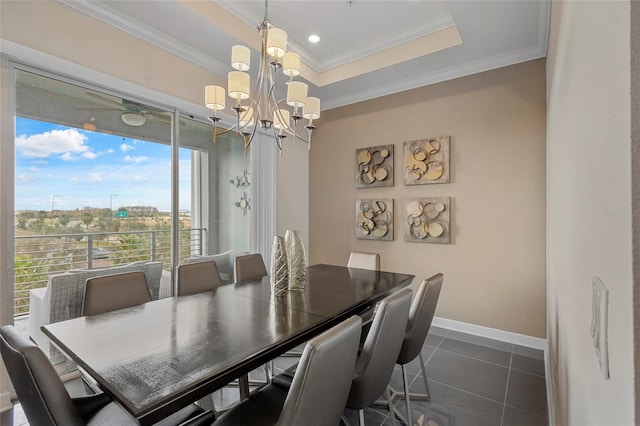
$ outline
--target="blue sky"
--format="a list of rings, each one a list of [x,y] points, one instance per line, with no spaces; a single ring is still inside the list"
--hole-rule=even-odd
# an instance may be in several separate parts
[[[170,165],[171,148],[167,145],[83,130],[17,117],[16,128],[15,210],[41,210],[50,211],[53,197],[55,195],[55,209],[68,210],[87,207],[108,208],[112,198],[114,210],[121,206],[153,206],[163,211],[170,211],[171,170]],[[190,181],[191,159],[189,150],[180,148],[180,210],[190,210]]]

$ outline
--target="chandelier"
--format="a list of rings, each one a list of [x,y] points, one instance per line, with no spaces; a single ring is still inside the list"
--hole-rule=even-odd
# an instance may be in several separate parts
[[[225,90],[222,86],[209,85],[205,87],[205,105],[213,111],[213,116],[209,118],[213,123],[213,140],[215,144],[217,135],[235,129],[236,133],[243,136],[245,155],[256,133],[256,121],[262,129],[271,131],[281,153],[284,138],[290,135],[307,143],[310,150],[312,132],[315,128],[314,120],[320,117],[320,98],[308,96],[308,84],[293,79],[300,74],[300,56],[293,52],[287,52],[287,33],[283,30],[272,26],[268,20],[268,0],[265,0],[265,13],[263,21],[257,26],[261,39],[261,52],[258,73],[253,92],[250,91],[250,76],[247,72],[250,68],[250,50],[247,46],[238,45],[232,46],[231,65],[234,70],[228,73],[228,96],[235,101],[231,108],[235,111],[236,123],[229,129],[218,133],[217,124],[220,119],[216,114],[225,108]],[[276,100],[275,75],[280,68],[288,78],[285,99]],[[298,132],[298,121],[304,118],[308,120],[306,125],[307,137],[301,136]],[[284,102],[292,109],[282,108]]]

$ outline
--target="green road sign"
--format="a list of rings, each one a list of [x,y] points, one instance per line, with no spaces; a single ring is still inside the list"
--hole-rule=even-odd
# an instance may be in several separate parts
[[[124,218],[128,217],[128,211],[124,210],[120,210],[115,213],[115,217],[120,218]]]

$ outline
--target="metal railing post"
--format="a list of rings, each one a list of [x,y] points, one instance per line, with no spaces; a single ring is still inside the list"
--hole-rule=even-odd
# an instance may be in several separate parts
[[[156,260],[156,231],[154,230],[152,231],[151,232],[151,260],[154,261]]]
[[[93,251],[93,234],[88,234],[87,237],[87,267],[88,269],[92,269]]]

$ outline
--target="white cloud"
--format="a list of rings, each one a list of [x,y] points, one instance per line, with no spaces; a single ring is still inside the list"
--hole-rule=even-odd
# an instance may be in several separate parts
[[[19,183],[26,184],[34,182],[36,180],[34,176],[29,174],[16,174],[16,182]]]
[[[56,130],[28,136],[24,135],[18,136],[15,141],[16,149],[22,153],[26,158],[46,158],[52,155],[59,154],[63,154],[63,159],[71,159],[73,153],[83,153],[88,152],[90,148],[85,143],[88,137],[74,129],[67,129],[63,130]]]
[[[70,181],[74,182],[78,181],[78,177],[76,176],[70,176],[69,179]]]
[[[89,176],[91,182],[99,182],[103,181],[103,178],[101,173],[95,172],[97,173],[91,173]]]
[[[132,162],[137,163],[147,160],[149,158],[146,156],[142,156],[134,157],[127,155],[126,157],[125,155],[124,161],[128,162]]]
[[[29,168],[29,171],[35,172],[39,172],[41,170],[37,167],[33,166]]]
[[[60,156],[60,160],[61,159],[65,161],[71,161],[79,159],[70,152],[66,152]]]
[[[95,159],[98,155],[98,154],[91,152],[86,152],[82,154],[82,157],[88,159]]]
[[[131,145],[130,145],[123,143],[120,147],[121,151],[126,152],[130,150],[136,149]]]
[[[113,149],[109,149],[105,152],[109,154],[111,153],[113,153],[116,151]]]
[[[137,175],[133,177],[133,180],[136,181],[147,181],[148,179],[148,178],[143,176]]]

